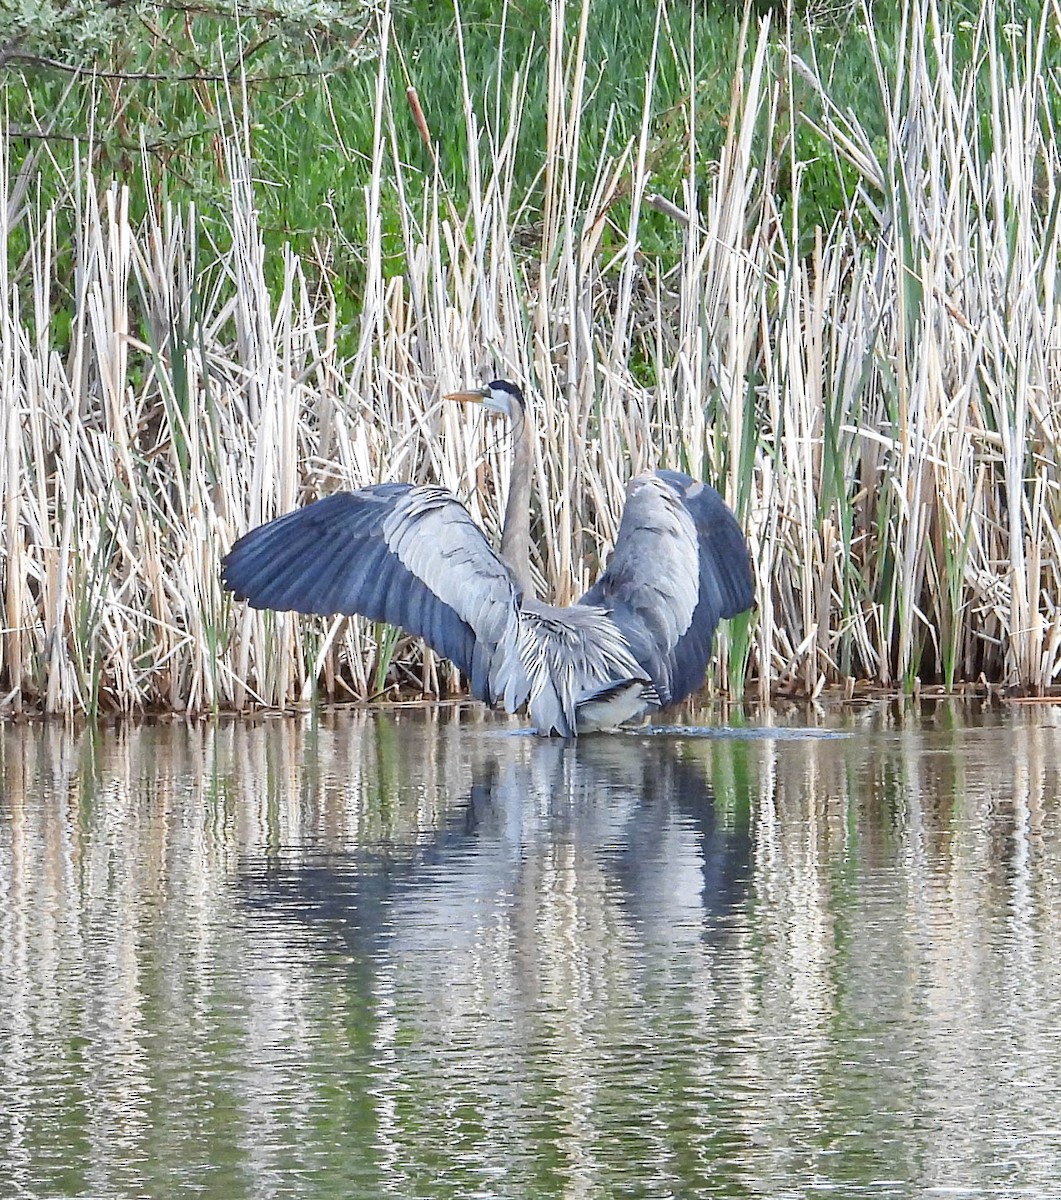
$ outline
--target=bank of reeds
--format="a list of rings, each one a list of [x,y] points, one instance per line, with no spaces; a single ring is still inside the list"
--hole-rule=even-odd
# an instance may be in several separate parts
[[[1005,32],[988,6],[967,68],[959,69],[932,0],[911,0],[898,53],[877,55],[883,139],[831,105],[816,66],[787,52],[783,29],[749,28],[720,162],[698,160],[694,88],[684,110],[687,154],[682,178],[664,188],[649,173],[651,64],[641,134],[602,153],[589,192],[578,187],[579,110],[590,81],[579,17],[556,0],[549,69],[548,147],[540,212],[531,215],[513,182],[521,115],[519,68],[482,124],[468,107],[469,142],[482,148],[465,198],[397,161],[392,130],[412,114],[391,109],[384,81],[399,60],[384,31],[367,206],[366,285],[359,329],[337,330],[325,263],[284,259],[282,290],[269,290],[246,141],[235,135],[228,146],[230,244],[219,250],[195,212],[159,207],[131,221],[124,190],[82,177],[70,186],[78,220],[73,291],[56,291],[54,218],[1,163],[3,242],[17,229],[28,255],[0,257],[0,574],[0,705],[63,712],[281,705],[313,694],[368,697],[397,682],[437,692],[457,681],[418,646],[358,619],[326,621],[252,612],[222,592],[218,560],[245,529],[331,490],[391,479],[438,482],[455,490],[493,533],[508,471],[503,430],[439,402],[440,392],[497,374],[528,381],[541,442],[535,481],[541,575],[560,602],[575,598],[596,573],[618,526],[626,478],[653,465],[677,466],[718,484],[742,516],[756,563],[758,608],[720,637],[716,687],[806,691],[858,678],[911,687],[916,676],[953,683],[984,678],[1037,692],[1061,669],[1059,561],[1059,156],[1040,58],[1059,10],[1048,5],[1040,27]],[[845,218],[809,237],[800,210],[800,177],[791,89],[795,77],[821,94],[820,129],[830,152],[858,177]],[[665,270],[643,254],[638,219],[648,209],[667,214],[681,232],[681,262]],[[385,272],[380,188],[403,190],[402,272]],[[660,38],[678,15],[661,10]]]

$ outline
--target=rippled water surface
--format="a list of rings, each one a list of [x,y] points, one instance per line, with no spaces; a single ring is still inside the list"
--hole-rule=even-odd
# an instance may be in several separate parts
[[[842,738],[799,728],[808,715],[769,718],[783,728],[719,734],[673,728],[563,743],[542,741],[471,711],[418,710],[70,733],[55,725],[0,728],[0,1197],[544,1197],[1061,1196],[1061,709],[1017,705],[983,715],[945,704],[902,711],[886,704],[815,718]]]

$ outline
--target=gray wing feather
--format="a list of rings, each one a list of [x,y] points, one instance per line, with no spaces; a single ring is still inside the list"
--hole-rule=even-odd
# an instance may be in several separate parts
[[[502,655],[501,642],[517,604],[517,592],[508,570],[464,508],[444,489],[383,483],[356,491],[337,493],[256,528],[237,541],[223,561],[223,581],[239,598],[248,600],[253,607],[321,614],[356,614],[397,625],[425,641],[469,676],[474,694],[492,704],[496,697],[495,678]]]
[[[579,602],[605,608],[626,637],[637,660],[650,675],[663,705],[676,702],[702,687],[717,622],[752,607],[753,585],[748,548],[737,521],[717,491],[677,471],[660,471],[633,479],[628,486],[626,504],[615,547],[604,574]]]

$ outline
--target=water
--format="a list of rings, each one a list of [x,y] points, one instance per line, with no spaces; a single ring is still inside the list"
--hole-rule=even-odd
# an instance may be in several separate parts
[[[885,704],[812,718],[846,737],[823,736],[795,712],[774,733],[668,729],[561,744],[529,737],[474,710],[414,710],[197,725],[159,724],[72,735],[53,725],[0,727],[0,1197],[872,1197],[1061,1196],[1061,709],[1020,705],[982,714],[946,703],[903,711]]]

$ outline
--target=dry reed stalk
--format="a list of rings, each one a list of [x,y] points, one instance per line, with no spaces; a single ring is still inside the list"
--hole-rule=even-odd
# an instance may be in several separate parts
[[[370,695],[383,678],[448,689],[454,674],[363,620],[306,621],[235,606],[219,587],[219,556],[242,530],[328,491],[388,479],[440,482],[458,492],[493,535],[509,480],[505,431],[438,402],[441,391],[499,373],[528,381],[541,442],[535,465],[539,575],[561,601],[583,591],[614,538],[629,474],[658,465],[678,466],[718,484],[746,521],[758,575],[758,616],[721,634],[712,686],[794,687],[807,693],[857,677],[911,685],[920,671],[954,682],[984,677],[1040,692],[1061,670],[1061,482],[1058,471],[1059,155],[1038,78],[1046,23],[1030,35],[1023,60],[999,47],[990,6],[976,31],[987,78],[956,67],[932,0],[909,0],[901,62],[878,78],[887,130],[884,154],[855,120],[829,104],[822,78],[766,26],[744,29],[725,144],[713,172],[698,160],[695,91],[688,93],[685,173],[668,196],[651,176],[652,70],[638,132],[628,144],[608,141],[588,164],[579,128],[587,74],[588,0],[571,11],[555,0],[549,54],[548,158],[541,235],[534,242],[514,174],[525,86],[518,68],[482,114],[468,91],[467,140],[478,149],[463,207],[438,168],[422,179],[398,159],[395,128],[409,111],[391,111],[386,24],[375,99],[364,301],[355,343],[344,357],[326,281],[311,288],[295,255],[283,258],[281,287],[270,291],[245,142],[229,142],[228,248],[210,245],[195,210],[129,213],[127,193],[79,174],[71,188],[79,208],[69,346],[54,350],[54,215],[11,204],[7,162],[0,158],[0,222],[19,221],[30,250],[19,278],[0,260],[0,593],[0,702],[55,712],[280,705],[307,700],[317,688],[341,698]],[[821,136],[860,176],[849,213],[801,253],[800,180],[789,91],[794,77],[822,96]],[[669,272],[646,259],[639,235],[644,207],[674,219],[683,253]],[[404,276],[383,278],[382,189],[389,180],[403,197]],[[793,182],[787,213],[775,199],[782,166]],[[663,45],[670,15],[661,7],[655,37]],[[638,364],[651,364],[654,386],[640,383]]]

